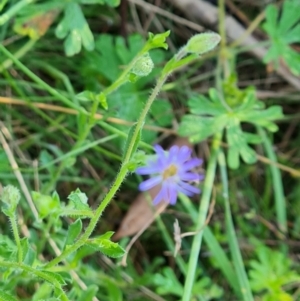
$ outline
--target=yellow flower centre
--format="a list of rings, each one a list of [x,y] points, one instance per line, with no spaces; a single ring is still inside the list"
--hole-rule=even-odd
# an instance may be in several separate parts
[[[176,175],[177,171],[177,167],[176,166],[172,164],[172,165],[169,166],[163,173],[163,178],[164,180],[175,175]]]

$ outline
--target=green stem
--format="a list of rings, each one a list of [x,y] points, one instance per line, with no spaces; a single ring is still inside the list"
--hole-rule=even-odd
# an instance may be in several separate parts
[[[72,97],[75,100],[73,101],[77,101],[77,99],[73,96],[75,96],[75,92],[73,87],[69,78],[66,74],[47,63],[42,61],[34,61],[34,65],[40,67],[46,71],[48,72],[48,74],[56,79],[57,79],[61,80],[65,87],[67,91]]]
[[[15,15],[22,9],[29,4],[35,1],[36,0],[22,0],[20,1],[9,9],[9,10],[2,15],[0,17],[0,26],[2,26],[4,24]]]
[[[226,49],[226,43],[227,39],[226,34],[226,26],[224,26],[225,24],[225,4],[224,0],[218,0],[218,7],[219,25],[219,33],[221,37],[220,45],[222,49],[222,50]]]
[[[61,161],[61,163],[57,168],[54,175],[51,179],[47,184],[43,190],[44,193],[47,194],[52,190],[58,179],[68,164],[68,160],[63,160],[69,157],[75,157],[79,154],[91,147],[93,147],[98,144],[103,143],[112,139],[117,138],[116,134],[103,138],[83,146],[82,145],[85,141],[93,125],[94,115],[96,110],[98,106],[98,102],[94,102],[92,110],[89,119],[88,124],[85,125],[85,128],[79,136],[77,141],[70,152],[56,159],[49,163],[51,165],[56,163]],[[42,166],[45,168],[49,166]]]
[[[217,163],[217,157],[219,152],[220,146],[220,141],[221,135],[217,134],[214,138],[212,149],[212,153],[209,160],[208,167],[206,175],[204,184],[202,197],[200,203],[198,214],[196,229],[199,229],[205,225],[208,210],[215,176],[215,172]],[[189,301],[192,299],[191,296],[193,286],[195,278],[195,276],[202,240],[203,234],[203,230],[194,236],[188,265],[188,269],[184,287],[184,292],[182,297],[182,301]]]
[[[35,44],[37,40],[33,40],[31,39],[20,48],[19,49],[14,55],[15,58],[18,59],[19,59],[25,55]],[[4,70],[9,68],[13,63],[12,59],[6,59],[0,66],[0,72],[2,72]]]
[[[44,267],[49,268],[54,266],[66,258],[67,256],[75,251],[83,245],[84,245],[89,238],[93,231],[96,225],[104,210],[114,196],[117,191],[121,185],[127,174],[127,167],[123,165],[122,166],[120,170],[112,187],[99,206],[96,210],[94,215],[84,233],[73,245],[51,261]]]
[[[93,104],[89,116],[88,122],[85,126],[84,130],[80,134],[78,139],[76,143],[72,148],[72,152],[77,150],[83,144],[90,132],[93,127],[97,122],[94,117],[97,111],[99,104],[99,97]],[[102,93],[108,95],[117,89],[122,85],[127,82],[127,78],[128,74],[138,59],[142,56],[145,51],[144,47],[130,63],[115,82],[110,86],[105,89]],[[54,176],[53,176],[51,181],[47,185],[44,189],[44,193],[49,193],[53,188],[54,185],[57,181],[66,166],[66,161],[63,161],[57,169]]]
[[[71,216],[86,218],[92,218],[94,215],[93,211],[89,210],[84,210],[72,209],[68,209],[64,208],[63,212],[60,213],[60,216]]]
[[[130,141],[124,157],[121,168],[110,190],[96,210],[93,218],[91,218],[90,222],[86,230],[78,240],[69,248],[64,251],[59,256],[55,258],[46,265],[47,268],[51,268],[63,260],[69,255],[86,243],[93,231],[96,225],[104,210],[110,202],[126,177],[128,170],[128,164],[132,156],[139,134],[143,127],[145,120],[146,116],[150,109],[152,104],[159,93],[163,85],[168,77],[176,68],[170,70],[163,70],[161,75],[158,80],[156,85],[147,101],[145,106],[136,124],[134,132],[130,139],[128,135],[128,138]],[[134,65],[135,61],[135,60],[128,66],[124,72],[124,75],[128,73],[127,69],[131,70],[131,65]],[[144,47],[138,55],[136,59],[148,50]]]
[[[274,194],[277,220],[278,225],[283,234],[287,234],[287,218],[285,198],[283,187],[281,174],[279,169],[274,163],[269,165],[271,171]],[[272,162],[277,163],[277,158],[272,145],[269,138],[261,127],[259,126],[258,131],[262,139],[264,147],[268,157]]]
[[[221,65],[223,66],[224,77],[227,78],[230,74],[230,70],[228,60],[228,50],[226,45],[227,43],[226,35],[225,16],[225,1],[223,0],[218,0],[218,6],[219,26],[219,33],[221,37],[220,46],[220,57],[219,57]]]
[[[239,285],[236,274],[233,268],[232,264],[223,248],[214,235],[212,231],[208,225],[204,230],[203,237],[206,244],[210,250],[213,258],[216,262],[221,271],[228,282],[234,290],[238,298],[241,296]],[[192,203],[190,199],[186,196],[182,194],[180,197],[181,202],[195,224],[197,221],[197,212]]]
[[[149,98],[137,122],[135,130],[132,136],[131,142],[130,142],[126,153],[124,159],[124,164],[128,163],[132,155],[137,138],[143,126],[145,118],[148,113],[150,109],[152,104],[159,93],[164,83],[168,77],[169,73],[165,74],[163,74],[158,80],[156,85]]]
[[[20,240],[18,228],[17,223],[16,215],[14,213],[14,216],[10,217],[9,217],[11,224],[14,237],[17,246],[18,252],[18,261],[20,264],[23,260],[23,252]]]
[[[22,269],[22,270],[32,274],[39,278],[41,278],[45,280],[55,287],[59,291],[61,300],[65,301],[69,301],[68,297],[67,296],[63,290],[59,281],[53,277],[53,276],[36,269],[30,266],[20,263],[8,261],[0,261],[0,267],[11,268],[13,268],[18,269],[18,268]]]
[[[96,209],[94,217],[91,219],[89,224],[85,232],[71,247],[67,249],[62,253],[47,264],[46,267],[49,268],[54,266],[66,258],[67,256],[75,251],[83,245],[84,245],[92,233],[96,225],[104,210],[110,202],[121,185],[125,178],[127,174],[127,164],[130,160],[138,135],[142,128],[144,123],[145,118],[152,104],[159,92],[169,74],[163,74],[159,79],[142,112],[137,122],[135,131],[132,136],[128,147],[120,170],[111,189],[100,204],[98,208]]]
[[[83,146],[72,149],[71,151],[55,159],[50,162],[43,165],[38,169],[40,170],[44,170],[42,169],[48,168],[53,165],[59,162],[63,161],[67,161],[69,158],[77,156],[79,154],[83,153],[88,150],[98,145],[114,139],[118,137],[117,133],[112,135],[108,136],[105,137],[84,145]]]
[[[234,227],[229,201],[228,178],[226,167],[226,162],[224,153],[220,150],[218,157],[219,164],[221,176],[221,180],[223,189],[222,197],[223,195],[225,206],[225,211],[227,234],[230,248],[234,266],[237,276],[237,280],[239,284],[241,294],[244,301],[254,301],[251,290],[248,278],[245,269],[242,256],[240,250]]]
[[[105,122],[100,120],[100,122],[98,119],[97,124],[98,124],[103,128],[108,131],[112,133],[117,134],[119,137],[128,138],[128,134],[126,132],[122,131],[119,129]],[[139,141],[139,146],[140,146],[151,151],[153,150],[153,147],[149,144],[146,143],[142,141]],[[118,159],[119,161],[119,158],[115,158]]]
[[[137,61],[146,53],[149,51],[148,46],[147,48],[146,45],[143,48],[134,58],[127,66],[121,74],[117,80],[108,87],[101,92],[106,96],[110,94],[114,91],[116,90],[122,85],[128,81],[128,75]]]
[[[77,110],[82,113],[86,115],[88,115],[88,114],[85,109],[76,105],[70,100],[66,97],[58,92],[57,91],[57,90],[53,88],[37,76],[23,64],[12,54],[2,45],[0,43],[0,51],[5,55],[12,60],[13,63],[18,67],[30,78],[44,89],[61,101],[67,106]]]

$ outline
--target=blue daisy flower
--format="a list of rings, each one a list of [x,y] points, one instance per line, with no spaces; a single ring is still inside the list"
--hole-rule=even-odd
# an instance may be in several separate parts
[[[154,147],[157,156],[155,161],[149,161],[147,166],[137,168],[136,173],[140,175],[147,175],[151,176],[150,179],[146,180],[139,185],[139,189],[142,191],[146,191],[160,184],[161,188],[153,201],[154,205],[155,205],[162,201],[168,202],[173,205],[176,203],[178,193],[182,193],[188,196],[192,196],[200,193],[200,189],[191,185],[189,182],[195,182],[197,183],[203,179],[204,175],[193,172],[190,171],[204,162],[197,158],[191,158],[192,151],[189,147],[185,146],[180,147],[176,146],[172,146],[168,152],[164,151],[161,146],[157,145]]]

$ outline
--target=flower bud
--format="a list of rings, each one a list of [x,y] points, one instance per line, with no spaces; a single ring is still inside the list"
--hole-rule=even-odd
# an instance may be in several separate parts
[[[3,188],[2,192],[0,197],[3,203],[4,203],[2,209],[3,213],[9,216],[10,216],[14,213],[19,202],[21,197],[19,190],[15,187],[11,185],[8,185]]]
[[[136,75],[139,76],[143,77],[149,75],[151,72],[154,66],[153,62],[149,54],[150,53],[147,53],[145,54],[137,60],[132,69],[131,72]]]
[[[204,33],[198,34],[192,37],[188,42],[184,49],[186,53],[191,53],[198,54],[200,55],[210,51],[216,47],[220,41],[221,39],[220,35],[216,33],[212,32],[206,32],[208,33]]]

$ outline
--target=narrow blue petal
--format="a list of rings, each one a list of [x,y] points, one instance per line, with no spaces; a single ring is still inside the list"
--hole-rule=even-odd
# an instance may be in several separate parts
[[[174,156],[175,155],[176,156],[177,155],[179,151],[179,147],[176,145],[175,145],[171,147],[169,151],[170,155]]]
[[[177,162],[181,164],[182,164],[188,160],[190,158],[192,150],[191,152],[191,149],[189,147],[184,145],[184,146],[181,147],[178,154]]]
[[[194,193],[187,190],[178,185],[177,189],[179,193],[180,192],[184,194],[191,197],[192,195],[193,197]]]
[[[176,162],[177,156],[178,156],[179,148],[177,145],[175,145],[171,147],[169,151],[168,157],[166,161],[168,165],[172,163]]]
[[[140,182],[139,189],[139,190],[144,191],[146,191],[154,187],[160,183],[161,183],[162,179],[162,177],[160,176],[156,176],[158,177],[154,177],[147,180],[141,183]]]
[[[176,187],[174,187],[170,186],[169,188],[168,186],[168,202],[172,205],[176,204],[177,198],[177,191]]]
[[[148,175],[152,174],[159,173],[160,170],[159,170],[157,166],[155,166],[155,164],[152,166],[150,166],[140,167],[136,169],[136,173],[140,175]]]
[[[156,205],[160,202],[164,200],[167,200],[167,191],[165,185],[163,185],[161,189],[154,199],[153,200],[153,204]]]
[[[205,175],[189,172],[182,172],[184,173],[179,173],[179,176],[181,180],[186,181],[198,181],[203,180],[204,176]]]
[[[163,149],[160,145],[155,145],[154,148],[156,152],[159,157],[165,157],[165,153]]]
[[[199,194],[200,193],[200,189],[189,184],[184,182],[181,182],[177,184],[182,188],[195,194]]]
[[[201,165],[203,162],[203,160],[196,158],[192,158],[194,159],[191,159],[182,165],[182,170],[185,171],[190,170],[196,167]]]

